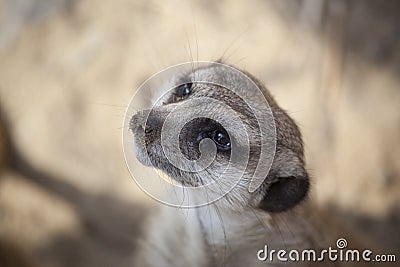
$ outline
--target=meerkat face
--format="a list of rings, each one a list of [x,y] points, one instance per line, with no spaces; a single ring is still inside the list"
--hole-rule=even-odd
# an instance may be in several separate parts
[[[155,167],[165,173],[181,185],[191,187],[200,187],[208,185],[207,194],[221,194],[231,207],[256,207],[271,212],[277,212],[289,209],[302,200],[308,191],[308,177],[304,168],[303,151],[301,137],[297,127],[284,111],[280,109],[265,88],[255,79],[238,71],[227,71],[226,66],[221,64],[214,64],[207,67],[194,68],[189,72],[177,77],[173,87],[164,95],[152,109],[139,111],[131,118],[129,127],[133,134],[137,158],[142,164]],[[249,190],[249,185],[254,175],[261,170],[262,179],[256,190]],[[257,94],[253,88],[259,86],[261,94]]]

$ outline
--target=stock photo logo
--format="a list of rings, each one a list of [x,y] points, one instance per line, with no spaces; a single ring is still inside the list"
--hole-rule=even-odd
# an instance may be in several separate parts
[[[124,119],[123,136],[123,143],[125,159],[132,177],[140,188],[148,195],[159,202],[172,206],[186,208],[202,206],[215,202],[229,193],[244,190],[255,192],[265,180],[265,174],[269,172],[273,161],[276,145],[276,131],[274,119],[271,109],[261,90],[248,75],[230,66],[213,62],[189,62],[170,67],[159,72],[147,79],[137,90],[130,102]]]
[[[308,249],[301,250],[293,249],[288,251],[281,249],[278,250],[274,249],[269,249],[267,244],[262,249],[257,252],[257,258],[259,261],[278,262],[322,262],[326,261],[337,262],[337,261],[344,262],[378,262],[382,263],[389,262],[396,262],[396,254],[376,254],[370,249],[363,249],[361,250],[348,248],[348,241],[344,238],[338,238],[336,241],[336,247],[331,246],[322,250]]]

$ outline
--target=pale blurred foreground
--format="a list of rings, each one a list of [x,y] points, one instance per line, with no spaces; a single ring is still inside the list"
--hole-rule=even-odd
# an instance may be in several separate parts
[[[322,207],[394,253],[399,253],[400,243],[400,85],[400,3],[396,1],[322,1],[317,0],[281,1],[148,1],[0,0],[0,262],[0,266],[130,266],[136,240],[140,233],[140,223],[154,203],[138,189],[126,169],[121,146],[121,126],[125,108],[134,92],[143,80],[167,66],[191,60],[216,60],[222,57],[226,62],[248,71],[266,83],[279,102],[298,122],[304,135],[309,170],[313,177],[312,199]]]

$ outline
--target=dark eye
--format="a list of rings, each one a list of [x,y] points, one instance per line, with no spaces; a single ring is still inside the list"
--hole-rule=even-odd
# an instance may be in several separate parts
[[[191,93],[192,83],[186,83],[184,84],[183,84],[177,87],[176,91],[175,96],[181,98],[190,94]]]
[[[215,130],[212,134],[212,136],[211,137],[218,147],[220,149],[224,151],[229,150],[231,147],[230,139],[228,133],[224,130]]]

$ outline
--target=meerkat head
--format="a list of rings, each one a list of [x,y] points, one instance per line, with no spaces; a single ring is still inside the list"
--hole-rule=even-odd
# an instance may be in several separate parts
[[[306,196],[309,186],[309,179],[304,165],[303,146],[300,132],[293,120],[278,106],[266,88],[253,77],[227,65],[216,63],[204,66],[192,66],[190,70],[178,75],[172,79],[173,86],[165,93],[151,109],[139,111],[130,120],[129,127],[134,137],[136,156],[142,164],[157,168],[183,186],[194,188],[205,188],[207,196],[218,195],[222,197],[218,200],[226,208],[236,209],[249,207],[262,209],[268,212],[280,212],[292,208]],[[253,191],[248,189],[255,177],[259,179]]]

